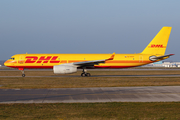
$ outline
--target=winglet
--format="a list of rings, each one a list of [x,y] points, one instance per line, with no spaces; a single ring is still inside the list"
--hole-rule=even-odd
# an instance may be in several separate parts
[[[109,58],[105,60],[113,60],[115,55],[115,51],[112,56]]]

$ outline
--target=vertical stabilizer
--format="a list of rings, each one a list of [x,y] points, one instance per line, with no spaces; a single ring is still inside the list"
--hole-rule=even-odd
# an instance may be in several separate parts
[[[165,53],[165,52],[169,38],[171,32],[171,28],[173,27],[165,27],[167,26],[163,27],[153,39],[143,51],[142,54],[149,54],[160,55],[164,55]]]

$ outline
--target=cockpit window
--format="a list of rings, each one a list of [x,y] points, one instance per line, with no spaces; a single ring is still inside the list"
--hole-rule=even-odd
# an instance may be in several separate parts
[[[15,58],[13,57],[11,58],[9,59],[11,60],[15,60]]]

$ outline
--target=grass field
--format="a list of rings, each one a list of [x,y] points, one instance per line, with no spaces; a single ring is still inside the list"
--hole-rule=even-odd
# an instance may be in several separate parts
[[[124,77],[80,77],[80,73],[82,73],[80,71],[74,74],[62,75],[68,77],[58,77],[61,75],[54,75],[52,71],[26,71],[26,76],[30,76],[25,78],[21,77],[1,77],[0,80],[0,85],[1,85],[0,89],[6,88],[59,88],[75,88],[96,87],[114,87],[135,86],[175,86],[180,85],[180,78],[178,77],[129,77],[127,76],[136,75],[151,75],[176,74],[180,74],[180,70],[153,70],[138,71],[140,70],[136,71],[91,71],[92,76],[93,75],[121,75]],[[0,71],[0,76],[21,76],[21,72],[19,71]],[[31,76],[48,76],[46,77],[29,77]],[[79,77],[73,77],[71,76],[76,76],[78,75]]]
[[[48,119],[55,120],[180,120],[180,102],[154,102],[150,103],[126,102],[113,102],[111,103],[71,103],[41,104],[0,104],[0,120],[25,120],[23,119],[30,120],[39,119],[44,120]],[[132,78],[127,76],[134,75],[147,75],[180,74],[180,70],[144,70],[133,71],[129,71],[91,71],[90,73],[93,75],[122,75],[125,77],[71,77],[74,76],[80,75],[80,71],[74,74],[64,75],[68,77],[58,77],[61,75],[54,75],[52,71],[26,71],[26,76],[29,76],[24,78],[20,77],[0,77],[0,89],[17,88],[73,88],[96,87],[108,87],[131,86],[172,86],[176,86],[180,85],[180,77],[136,77]],[[21,71],[0,71],[0,76],[21,76]],[[46,77],[29,77],[31,76],[48,76]]]
[[[139,69],[135,70],[137,69],[134,70],[129,69],[125,70],[120,70],[114,71],[116,70],[110,71],[112,70],[106,71],[101,70],[97,71],[87,71],[89,72],[93,75],[162,75],[166,74],[171,75],[180,74],[180,69],[172,69],[174,70],[168,69],[164,69],[160,70],[152,69],[154,70],[149,69],[143,70],[144,69],[138,70]],[[28,70],[26,71],[25,72],[26,76],[58,76],[56,77],[61,76],[78,76],[76,75],[80,76],[82,72],[80,71],[76,72],[78,73],[68,74],[54,74],[52,70],[43,71],[39,70],[35,70],[31,71],[32,70]],[[13,70],[4,70],[6,71],[1,70],[0,72],[0,76],[21,76],[22,73],[20,71],[16,70],[12,71]]]
[[[180,118],[180,103],[178,102],[171,102],[163,103],[165,102],[153,103],[128,103],[124,102],[124,103],[120,102],[118,103],[114,102],[116,103],[71,103],[67,104],[63,103],[59,104],[0,104],[0,119],[3,120],[1,119],[12,120],[10,119],[17,120],[21,119],[24,120],[30,120],[39,119],[44,120],[48,119],[53,120],[179,120]]]

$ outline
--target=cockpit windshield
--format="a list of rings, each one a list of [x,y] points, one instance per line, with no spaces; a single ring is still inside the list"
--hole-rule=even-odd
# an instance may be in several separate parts
[[[9,59],[11,60],[15,60],[15,58],[13,57],[11,58]]]

